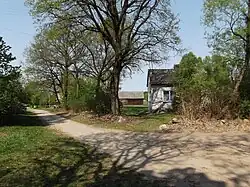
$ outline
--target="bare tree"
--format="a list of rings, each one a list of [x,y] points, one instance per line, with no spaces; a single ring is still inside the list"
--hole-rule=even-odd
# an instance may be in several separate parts
[[[31,6],[33,15],[47,23],[47,21],[60,22],[66,19],[71,21],[75,26],[80,27],[82,32],[88,31],[99,33],[102,37],[112,48],[114,55],[114,59],[112,63],[110,84],[112,99],[111,106],[113,114],[120,114],[119,100],[118,95],[120,79],[120,76],[124,68],[133,68],[141,65],[142,62],[161,62],[168,56],[168,52],[172,50],[177,50],[177,46],[180,41],[177,35],[178,28],[178,18],[172,13],[170,0],[78,0],[52,1],[30,0],[26,2]]]
[[[83,46],[81,42],[76,39],[75,32],[73,35],[71,30],[67,28],[62,29],[61,27],[57,27],[57,25],[54,25],[49,28],[45,30],[38,34],[34,44],[30,47],[27,59],[30,62],[31,66],[36,73],[46,75],[44,78],[46,80],[51,80],[54,86],[59,86],[61,90],[63,97],[63,102],[65,109],[68,109],[68,95],[69,79],[69,75],[72,74],[72,68],[73,64],[77,69],[76,65],[80,62],[85,51],[85,47]],[[56,90],[56,88],[53,89]]]

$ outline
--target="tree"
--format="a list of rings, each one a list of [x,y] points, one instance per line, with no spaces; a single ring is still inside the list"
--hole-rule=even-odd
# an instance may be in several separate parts
[[[30,81],[24,85],[24,89],[26,94],[28,95],[29,101],[28,103],[32,105],[33,107],[36,106],[41,106],[46,107],[52,105],[54,105],[58,103],[56,96],[46,87],[45,88],[43,83],[42,85],[39,81]]]
[[[50,92],[55,95],[59,104],[60,104],[59,95],[64,95],[64,101],[77,103],[82,101],[82,91],[84,91],[81,84],[84,83],[83,79],[90,78],[95,79],[96,86],[94,92],[96,106],[98,109],[101,103],[102,103],[103,87],[102,83],[108,80],[110,76],[110,61],[113,60],[113,54],[108,44],[96,34],[90,33],[86,33],[83,35],[77,31],[66,29],[60,30],[52,25],[48,28],[36,36],[35,41],[29,48],[26,53],[26,74],[30,75],[40,86],[40,92]],[[65,78],[65,71],[68,72]],[[65,93],[67,93],[67,97],[65,97]],[[67,77],[67,82],[64,81]],[[90,109],[93,110],[93,105]],[[92,99],[92,106],[94,103]],[[97,109],[93,111],[100,111]],[[66,62],[66,57],[68,57]]]
[[[249,71],[250,49],[250,0],[206,0],[204,3],[204,24],[208,27],[211,32],[208,32],[210,43],[214,50],[221,55],[225,56],[231,65],[231,71],[234,75],[234,95],[238,98],[239,93],[239,89],[242,84],[243,78],[248,78]]]
[[[10,64],[15,59],[9,51],[10,51],[11,47],[9,46],[4,42],[2,37],[0,37],[0,113],[1,123],[3,119],[9,115],[13,115],[19,112],[22,108],[22,102],[24,102],[26,98],[22,88],[21,82],[20,84],[19,80],[20,75],[19,68],[20,67],[15,67]]]
[[[121,74],[125,68],[132,69],[141,65],[142,62],[160,62],[168,56],[168,52],[172,50],[178,50],[176,48],[180,41],[179,37],[177,36],[178,26],[178,20],[171,10],[170,0],[116,0],[58,0],[56,1],[30,0],[25,1],[31,8],[32,15],[37,18],[44,21],[60,22],[69,19],[73,26],[80,27],[82,32],[89,31],[99,33],[102,37],[112,48],[114,55],[114,60],[112,61],[110,82],[111,96],[111,106],[113,114],[120,114],[120,110],[118,93]]]
[[[62,71],[52,60],[51,62],[51,58],[46,51],[49,51],[47,46],[45,46],[40,42],[44,40],[39,36],[36,36],[35,42],[31,44],[31,45],[26,51],[25,55],[26,59],[25,58],[26,65],[24,73],[29,77],[28,80],[29,87],[33,85],[38,87],[39,87],[38,92],[40,91],[44,91],[49,92],[54,94],[57,99],[58,104],[62,103],[61,102],[59,98],[60,93],[62,93],[63,88]],[[34,95],[40,95],[40,93],[38,93]]]
[[[214,55],[211,57],[207,57],[203,59],[196,57],[193,53],[189,53],[184,55],[180,63],[175,70],[175,85],[177,96],[180,102],[179,108],[181,113],[191,118],[215,117],[216,118],[230,117],[233,113],[231,105],[231,99],[233,91],[233,83],[230,78],[230,69],[225,58],[220,56]]]
[[[58,94],[58,87],[60,88],[63,98],[63,104],[65,109],[68,109],[68,97],[69,77],[72,73],[76,73],[78,79],[78,66],[83,58],[86,46],[82,45],[81,38],[68,28],[64,26],[64,29],[60,28],[56,24],[42,30],[37,36],[35,42],[28,51],[26,60],[30,64],[29,71],[37,76],[37,75],[41,75],[39,80],[44,80],[45,84],[52,87],[58,101],[59,101]]]

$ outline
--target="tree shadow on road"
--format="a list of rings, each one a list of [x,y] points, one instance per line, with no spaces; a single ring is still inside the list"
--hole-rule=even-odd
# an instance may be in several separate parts
[[[110,184],[115,184],[129,186],[174,186],[178,187],[187,186],[197,187],[216,186],[222,187],[229,183],[235,186],[250,186],[250,162],[240,159],[250,155],[250,136],[247,134],[224,134],[212,135],[206,134],[197,136],[194,134],[169,134],[147,133],[135,133],[129,132],[127,133],[105,133],[82,137],[83,140],[94,146],[99,150],[112,154],[114,157],[109,174],[104,177],[102,181],[97,181],[96,186],[113,186]],[[224,179],[226,181],[218,181],[210,179],[207,175],[212,173],[214,178]],[[206,169],[210,166],[208,173],[201,172]],[[231,153],[234,156],[230,157]]]
[[[233,134],[231,135],[225,134],[197,136],[193,134],[172,134],[150,133],[139,133],[127,132],[121,133],[107,132],[80,137],[81,143],[72,139],[63,138],[56,142],[51,142],[46,145],[40,147],[37,151],[22,158],[11,158],[0,165],[0,186],[74,186],[103,187],[107,186],[116,187],[143,187],[148,186],[163,187],[225,187],[229,181],[236,187],[250,186],[250,160],[248,163],[245,158],[250,155],[250,137],[248,134],[242,135]],[[199,158],[207,159],[212,166],[216,168],[216,176],[221,180],[216,180],[208,176],[208,173],[201,171],[202,163],[194,165],[190,164],[187,159],[197,159],[197,153]],[[51,122],[64,119],[50,116]],[[18,165],[11,162],[20,159]],[[229,154],[235,156],[230,159]],[[234,158],[239,158],[239,160],[234,160]],[[227,181],[223,181],[224,177]]]
[[[126,145],[119,147],[120,155],[116,152],[112,156],[98,146],[90,146],[72,139],[65,138],[61,138],[57,141],[48,143],[47,145],[41,147],[34,152],[19,158],[11,158],[3,163],[0,162],[0,186],[66,186],[106,187],[148,187],[152,186],[159,187],[184,187],[186,186],[191,187],[202,186],[225,187],[224,181],[217,181],[210,179],[205,173],[197,172],[195,168],[189,167],[174,167],[174,169],[164,170],[159,174],[162,176],[155,176],[155,170],[144,167],[152,161],[160,162],[163,158],[162,156],[165,155],[172,158],[177,157],[180,153],[171,153],[172,146],[169,148],[165,147],[166,151],[162,150],[159,152],[149,153],[156,142],[152,142],[148,139],[145,143],[143,137],[137,135],[134,140],[127,139],[130,143],[126,142]],[[101,146],[115,137],[104,138],[104,135],[99,134],[99,139],[96,141],[102,140]],[[184,147],[184,142],[180,142]],[[134,151],[137,146],[138,151]],[[165,162],[165,164],[174,164]]]

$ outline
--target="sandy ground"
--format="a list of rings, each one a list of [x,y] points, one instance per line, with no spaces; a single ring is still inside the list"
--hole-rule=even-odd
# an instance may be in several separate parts
[[[84,142],[92,145],[102,152],[108,153],[112,156],[114,163],[118,168],[134,170],[145,174],[150,177],[160,179],[162,178],[170,180],[169,186],[184,187],[250,187],[250,134],[238,133],[227,133],[213,134],[209,133],[173,134],[147,133],[138,133],[96,128],[68,120],[45,111],[39,110],[32,110],[51,128],[56,129],[61,131]]]

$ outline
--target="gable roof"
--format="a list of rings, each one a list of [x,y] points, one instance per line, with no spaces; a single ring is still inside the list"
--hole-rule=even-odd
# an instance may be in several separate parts
[[[122,99],[144,99],[144,93],[142,92],[132,92],[126,91],[122,91],[120,92],[119,93],[119,98]]]
[[[173,85],[173,75],[174,69],[149,69],[148,72],[147,83],[147,87],[150,83],[150,85]]]

